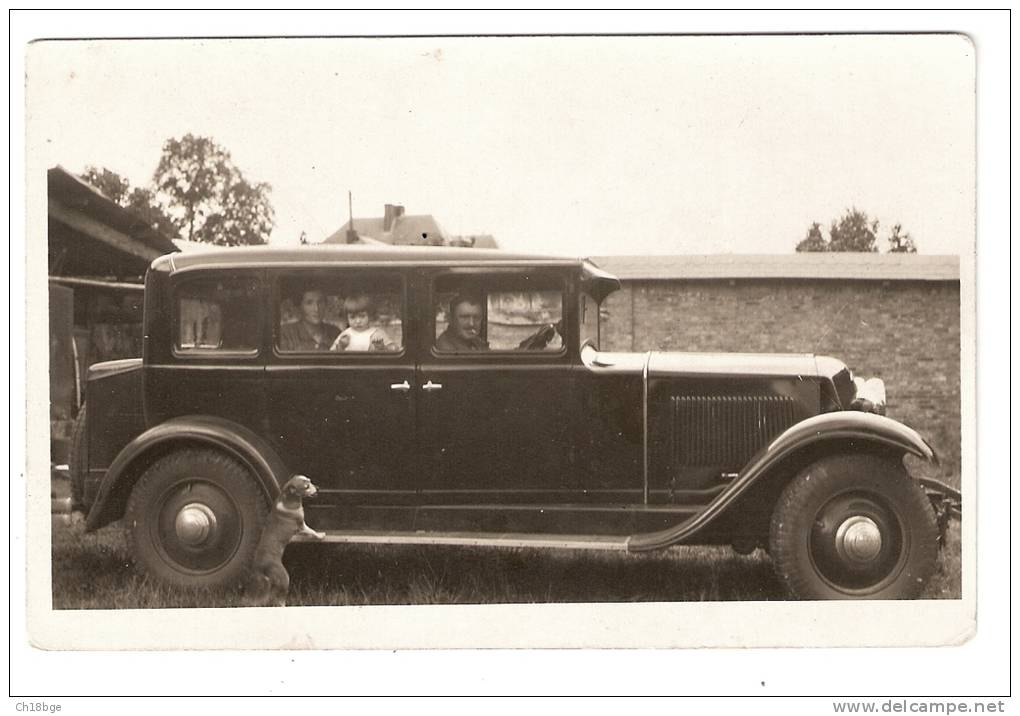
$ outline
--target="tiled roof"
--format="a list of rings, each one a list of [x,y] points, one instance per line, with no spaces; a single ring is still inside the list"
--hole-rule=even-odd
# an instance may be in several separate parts
[[[596,265],[623,280],[718,279],[855,279],[888,280],[956,281],[960,279],[960,261],[958,256],[905,254],[841,253],[808,252],[779,255],[740,255],[734,254],[643,256],[612,256],[590,257]]]

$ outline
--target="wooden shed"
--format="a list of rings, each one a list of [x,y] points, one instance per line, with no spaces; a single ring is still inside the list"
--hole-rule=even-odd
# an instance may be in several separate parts
[[[144,273],[154,258],[177,249],[171,240],[73,174],[59,166],[48,170],[48,264],[49,286],[51,434],[51,459],[58,464],[66,462],[71,423],[80,405],[85,372],[91,363],[141,355],[141,326]]]

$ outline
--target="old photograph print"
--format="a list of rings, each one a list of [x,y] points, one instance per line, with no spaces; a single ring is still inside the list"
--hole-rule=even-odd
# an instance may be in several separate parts
[[[742,635],[742,644],[926,643],[964,632],[973,617],[966,507],[975,478],[961,419],[974,379],[961,349],[971,340],[974,227],[974,46],[955,35],[464,37],[37,42],[28,49],[29,219],[41,244],[30,251],[30,310],[49,317],[48,435],[29,447],[49,456],[50,516],[34,530],[37,631],[62,647],[93,648],[88,634],[59,638],[56,625],[108,618],[119,624],[113,644],[153,647],[122,621],[173,608],[197,623],[282,624],[283,615],[319,606],[345,625],[357,607],[398,624],[409,606],[456,605],[468,624],[495,613],[492,630],[442,639],[429,632],[345,631],[315,642],[327,645],[619,645],[628,610],[653,607],[686,626],[697,610],[721,608],[776,615],[773,629]],[[840,621],[812,638],[780,633],[790,616],[826,609],[831,601],[868,624],[856,633]],[[633,636],[633,645],[720,643],[687,627]],[[934,632],[888,629],[909,602],[933,612]],[[512,630],[502,616],[524,608],[563,628]],[[258,645],[210,630],[210,645]],[[581,613],[605,628],[578,639]]]

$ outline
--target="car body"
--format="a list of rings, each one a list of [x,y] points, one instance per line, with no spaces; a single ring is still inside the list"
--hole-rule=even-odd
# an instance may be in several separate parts
[[[222,586],[239,576],[264,511],[284,482],[298,472],[313,480],[320,492],[306,508],[307,523],[336,543],[452,544],[641,551],[686,544],[727,544],[745,553],[761,546],[770,551],[781,579],[795,596],[806,598],[914,597],[934,566],[938,535],[931,499],[903,467],[905,455],[937,468],[936,452],[918,433],[884,415],[884,387],[854,379],[846,364],[825,356],[600,351],[600,305],[620,282],[591,262],[482,249],[333,246],[286,249],[249,248],[163,256],[146,273],[143,357],[92,366],[87,385],[88,423],[84,419],[76,449],[80,500],[90,531],[125,517],[138,560],[147,571],[177,584]],[[371,321],[360,344],[354,310],[366,307]]]

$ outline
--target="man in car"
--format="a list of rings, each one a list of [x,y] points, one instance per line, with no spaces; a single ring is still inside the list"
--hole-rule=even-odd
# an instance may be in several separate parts
[[[463,293],[451,299],[449,316],[451,321],[448,326],[436,340],[436,348],[441,351],[448,352],[460,352],[481,351],[490,349],[488,343],[481,336],[481,331],[483,312],[483,299],[478,295]]]

